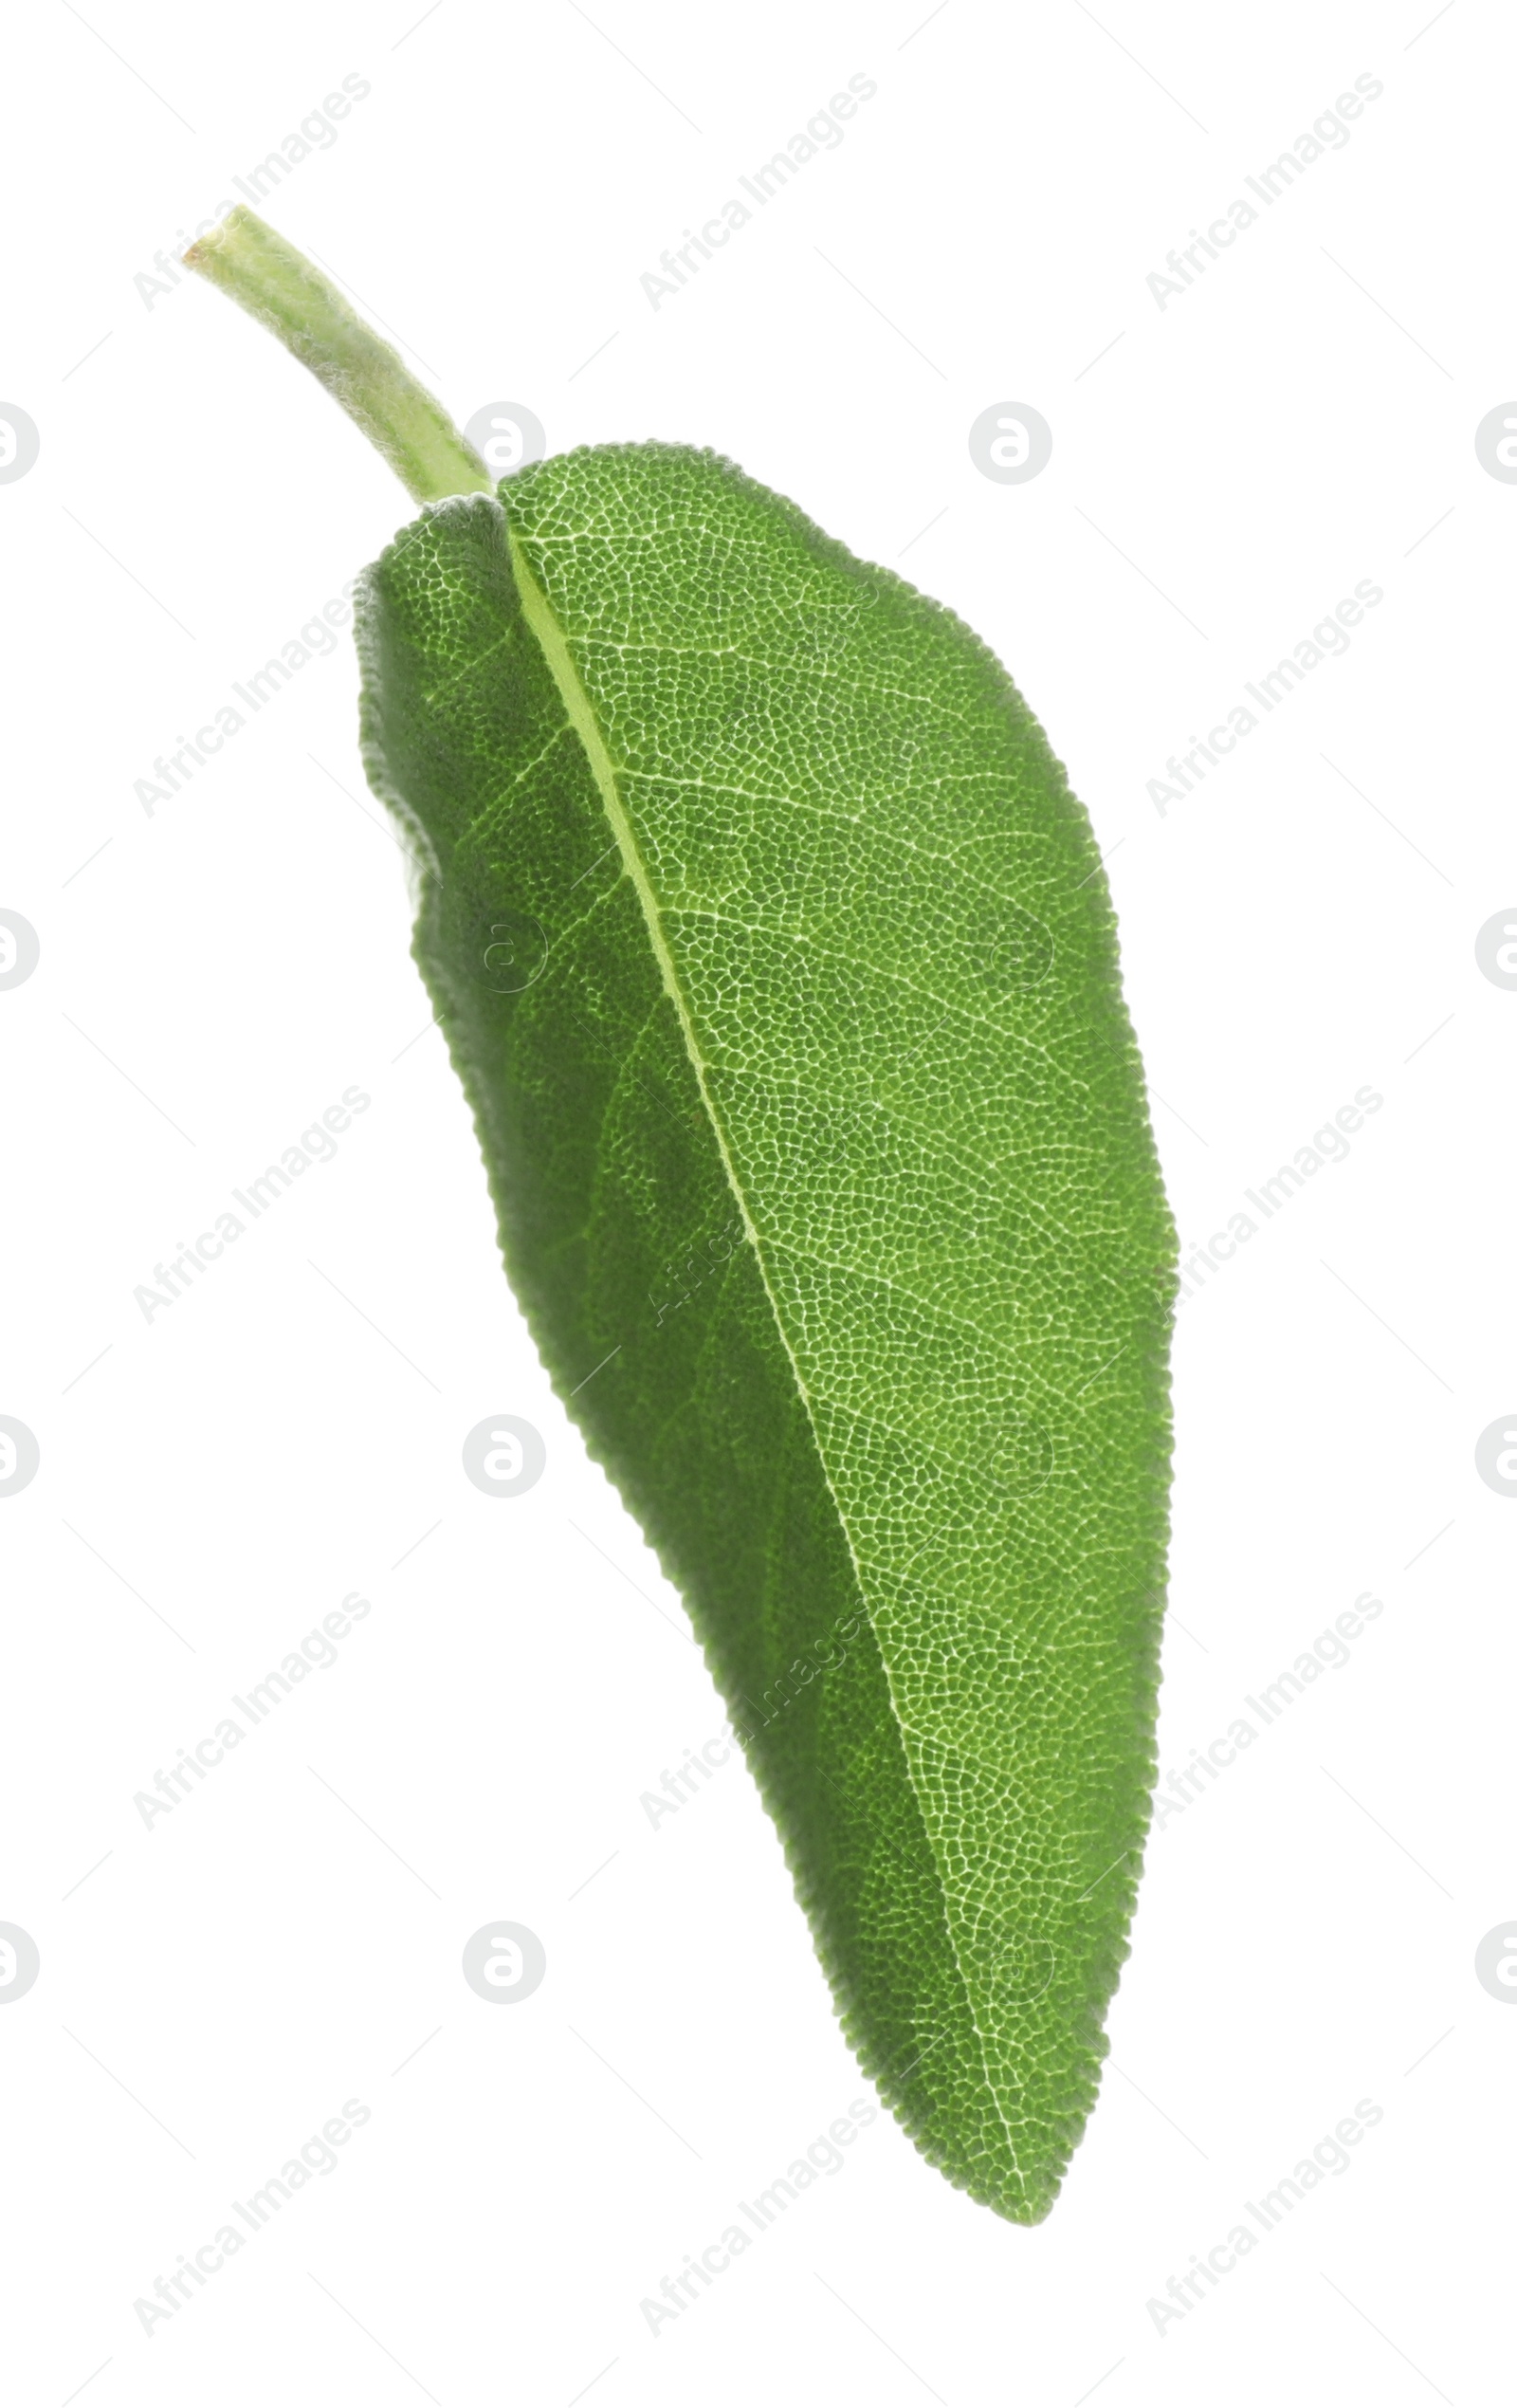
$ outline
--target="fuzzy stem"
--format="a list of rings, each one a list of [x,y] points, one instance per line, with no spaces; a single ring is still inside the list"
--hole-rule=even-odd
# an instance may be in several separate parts
[[[209,279],[276,335],[351,415],[390,464],[414,499],[424,503],[465,492],[494,491],[496,483],[433,396],[412,377],[394,351],[365,325],[334,285],[300,251],[249,210],[241,206],[185,253],[185,264]]]

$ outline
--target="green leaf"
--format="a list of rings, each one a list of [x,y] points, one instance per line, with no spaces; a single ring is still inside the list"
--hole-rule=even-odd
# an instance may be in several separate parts
[[[925,2156],[977,2198],[1024,2223],[1046,2215],[1092,2103],[1148,1823],[1169,1455],[1166,1359],[1175,1248],[1118,974],[1112,909],[1088,824],[1035,722],[994,657],[951,614],[829,540],[795,508],[712,454],[651,445],[583,450],[426,511],[369,572],[362,589],[363,743],[371,781],[411,832],[423,865],[415,949],[477,1119],[508,1272],[554,1384],[680,1588],[777,1826],[850,2045]]]
[[[1118,979],[1110,902],[1086,818],[1015,689],[967,629],[713,456],[657,445],[586,451],[521,472],[499,491],[440,407],[316,267],[249,211],[236,209],[186,260],[290,345],[424,502],[446,495],[369,572],[358,620],[370,778],[413,836],[422,869],[416,949],[475,1111],[510,1273],[556,1384],[682,1589],[778,1828],[851,2044],[926,2156],[976,2197],[1022,2222],[1046,2215],[1091,2103],[1148,1820],[1168,1459],[1166,1353],[1176,1253]]]

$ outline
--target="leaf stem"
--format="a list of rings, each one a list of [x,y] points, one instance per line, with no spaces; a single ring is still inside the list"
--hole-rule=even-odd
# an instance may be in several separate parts
[[[495,490],[494,480],[433,395],[413,377],[395,352],[362,322],[335,285],[294,247],[251,211],[240,206],[185,253],[185,264],[213,283],[278,337],[353,417],[419,503],[466,492]]]

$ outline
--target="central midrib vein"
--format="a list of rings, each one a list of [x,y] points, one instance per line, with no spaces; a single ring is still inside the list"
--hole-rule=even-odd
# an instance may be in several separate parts
[[[980,2055],[986,2083],[1001,2121],[1012,2163],[1026,2190],[1015,2143],[992,2074],[971,1989],[955,1936],[943,1867],[925,1806],[913,1777],[907,1731],[848,1523],[832,1479],[806,1383],[790,1340],[765,1262],[762,1246],[709,1089],[704,1059],[662,924],[662,918],[616,780],[615,770],[564,634],[540,588],[521,542],[506,521],[506,532],[512,568],[527,625],[539,646],[569,719],[581,743],[628,877],[636,892],[664,987],[672,1005],[718,1150],[810,1428],[819,1465],[848,1553],[855,1585],[874,1639],[904,1762],[923,1830],[937,1868],[944,1930]]]

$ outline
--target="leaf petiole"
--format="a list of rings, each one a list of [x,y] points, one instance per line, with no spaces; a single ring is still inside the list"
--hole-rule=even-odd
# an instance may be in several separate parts
[[[415,500],[425,503],[466,492],[495,491],[495,481],[434,396],[412,377],[396,353],[359,319],[335,285],[294,247],[251,211],[240,206],[184,254],[185,264],[204,276],[262,322],[315,375],[381,452]]]

